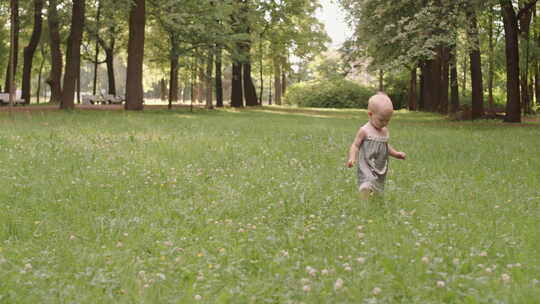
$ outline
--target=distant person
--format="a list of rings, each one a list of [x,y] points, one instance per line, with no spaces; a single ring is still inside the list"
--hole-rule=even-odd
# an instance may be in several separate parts
[[[394,149],[388,144],[389,134],[387,126],[393,114],[393,107],[392,102],[386,94],[380,92],[369,98],[368,105],[368,113],[369,121],[361,127],[359,129],[349,151],[349,158],[346,165],[350,168],[357,164],[358,184],[358,188],[362,199],[366,199],[371,195],[375,193],[381,193],[384,189],[385,180],[388,169],[388,155],[400,159],[405,159],[407,155],[403,152],[399,152]]]

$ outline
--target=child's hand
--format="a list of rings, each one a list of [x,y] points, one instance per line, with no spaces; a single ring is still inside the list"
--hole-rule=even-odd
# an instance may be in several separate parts
[[[354,166],[355,162],[354,160],[348,160],[346,164],[347,167],[350,168]]]
[[[397,152],[395,156],[395,157],[399,159],[404,159],[402,160],[406,159],[406,153],[402,152]]]

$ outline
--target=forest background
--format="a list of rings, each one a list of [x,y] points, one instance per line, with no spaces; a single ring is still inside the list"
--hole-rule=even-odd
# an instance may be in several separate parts
[[[258,0],[189,1],[169,0],[165,1],[37,0],[32,1],[4,0],[0,4],[0,68],[4,72],[3,91],[9,94],[11,86],[27,104],[49,102],[68,109],[81,102],[83,96],[110,95],[125,100],[125,109],[141,110],[145,99],[167,100],[170,106],[176,102],[204,103],[208,108],[229,104],[234,107],[289,103],[303,106],[348,107],[365,107],[365,96],[379,89],[388,92],[399,108],[445,113],[457,113],[458,117],[473,118],[502,115],[507,122],[520,122],[523,114],[534,113],[540,95],[538,53],[540,42],[540,27],[536,12],[537,1],[422,1],[337,1],[346,13],[353,35],[338,49],[327,49],[330,40],[321,22],[316,17],[320,2],[299,0],[280,1]]]

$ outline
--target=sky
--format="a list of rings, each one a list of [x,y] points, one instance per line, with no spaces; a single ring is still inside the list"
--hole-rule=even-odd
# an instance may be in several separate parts
[[[326,30],[332,41],[331,47],[338,47],[345,41],[347,37],[351,35],[352,31],[346,23],[345,18],[345,13],[339,6],[336,2],[336,0],[319,0],[323,8],[318,11],[317,16],[325,25]]]

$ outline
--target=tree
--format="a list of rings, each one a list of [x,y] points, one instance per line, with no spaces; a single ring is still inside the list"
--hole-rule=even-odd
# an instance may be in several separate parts
[[[11,38],[12,46],[10,43],[10,55],[8,60],[10,63],[7,67],[6,74],[5,83],[4,87],[5,93],[9,93],[15,89],[11,87],[14,85],[14,76],[13,77],[11,75],[16,75],[16,73],[18,62],[19,38],[20,23],[19,20],[19,4],[18,0],[10,0],[11,10],[11,30],[13,37]],[[11,82],[10,77],[13,78]]]
[[[25,47],[24,52],[23,76],[22,87],[22,98],[25,100],[26,104],[30,104],[31,88],[31,81],[30,81],[34,55],[36,49],[39,43],[41,37],[42,25],[42,18],[43,0],[34,0],[34,24],[32,33],[30,41],[27,47]]]
[[[469,53],[470,59],[470,64],[472,92],[472,103],[471,114],[473,119],[483,116],[484,109],[483,108],[483,86],[481,65],[480,46],[478,35],[478,28],[475,8],[471,5],[467,10],[467,15],[469,22],[468,36],[470,40],[471,46]]]
[[[50,74],[47,80],[51,90],[51,97],[50,102],[55,103],[59,103],[62,97],[61,80],[62,75],[63,63],[61,48],[61,41],[59,29],[59,21],[57,0],[49,0],[48,13],[48,23],[50,38],[49,43],[51,51],[51,67]]]
[[[125,110],[143,110],[143,95],[142,72],[144,53],[145,29],[146,15],[145,0],[135,0],[132,4],[130,11],[129,22],[128,60],[126,86],[126,97]]]
[[[72,16],[71,21],[71,28],[67,46],[66,57],[66,67],[63,84],[63,88],[60,109],[73,109],[74,107],[75,87],[79,72],[80,64],[80,50],[84,25],[85,11],[85,0],[73,0]]]

